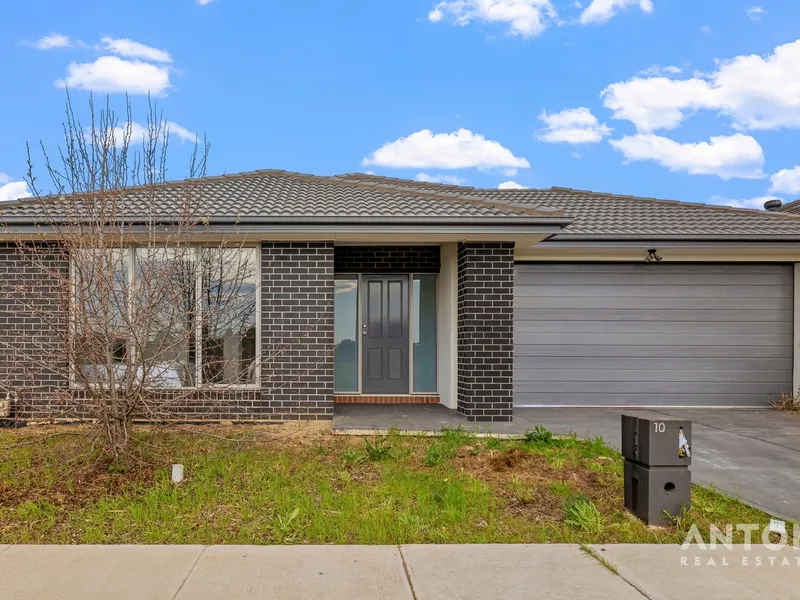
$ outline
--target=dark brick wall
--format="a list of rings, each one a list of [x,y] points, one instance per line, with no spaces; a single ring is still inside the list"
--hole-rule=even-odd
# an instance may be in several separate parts
[[[336,273],[439,273],[441,264],[440,246],[335,246],[334,251],[334,266]]]
[[[59,249],[41,244],[31,244],[23,249],[12,243],[0,242],[0,393],[4,398],[7,391],[16,393],[17,401],[12,403],[13,415],[21,418],[44,417],[68,413],[74,409],[69,400],[65,354],[61,346],[64,342],[67,324],[65,293],[68,259]]]
[[[457,410],[473,421],[511,421],[513,414],[513,339],[514,243],[488,243],[460,243],[458,249],[458,298],[457,347],[458,361],[457,384]]]
[[[262,411],[284,419],[331,419],[333,414],[334,372],[333,366],[334,252],[333,242],[271,242],[262,244],[262,352],[264,356],[261,372],[262,386]]]

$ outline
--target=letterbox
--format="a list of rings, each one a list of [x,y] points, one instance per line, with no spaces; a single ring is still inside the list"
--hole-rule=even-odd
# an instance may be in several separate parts
[[[627,415],[622,415],[622,453],[624,458],[648,466],[689,466],[691,462],[691,451],[692,425],[690,421],[666,418],[662,419],[648,419]]]

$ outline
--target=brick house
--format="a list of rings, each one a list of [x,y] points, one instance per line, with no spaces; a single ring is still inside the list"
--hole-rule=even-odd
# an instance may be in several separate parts
[[[356,174],[322,177],[272,170],[202,179],[207,225],[197,236],[198,247],[216,235],[232,235],[239,239],[255,292],[251,322],[224,351],[252,364],[240,382],[205,391],[184,408],[187,420],[242,420],[331,419],[337,403],[440,403],[476,421],[511,421],[515,406],[761,406],[772,396],[799,388],[796,265],[800,263],[800,218],[787,214],[709,206],[553,188],[542,190],[481,190]],[[35,319],[20,317],[18,302],[8,290],[23,285],[56,313],[50,287],[21,260],[11,236],[32,236],[42,222],[36,203],[22,200],[5,205],[0,218],[0,380],[9,388],[22,385],[10,352],[25,345],[47,345],[45,329]],[[47,418],[55,412],[54,398],[70,386],[63,376],[42,368],[36,377],[34,401],[15,409],[21,418]],[[160,187],[158,201],[166,210],[181,192],[181,182]],[[268,366],[263,360],[278,343],[285,349]],[[69,263],[53,257],[52,269],[69,270]],[[201,378],[203,365],[193,364]]]

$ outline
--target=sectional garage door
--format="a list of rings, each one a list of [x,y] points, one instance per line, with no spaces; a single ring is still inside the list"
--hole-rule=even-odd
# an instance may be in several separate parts
[[[516,268],[515,301],[515,405],[622,406],[760,406],[792,387],[793,291],[793,269],[791,265],[687,264],[567,264],[517,263]]]

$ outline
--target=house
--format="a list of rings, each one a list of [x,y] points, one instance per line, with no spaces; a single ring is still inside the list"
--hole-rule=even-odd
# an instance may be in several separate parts
[[[185,411],[191,419],[331,419],[337,402],[394,403],[441,403],[476,421],[511,421],[515,406],[645,406],[753,407],[800,386],[800,355],[797,348],[800,218],[787,214],[596,193],[561,188],[521,190],[475,189],[357,174],[324,177],[276,171],[260,171],[201,180],[207,224],[197,235],[197,243],[224,234],[237,239],[256,296],[238,338],[218,346],[246,367],[236,384],[221,386],[212,401],[200,399]],[[31,276],[15,253],[11,235],[33,235],[43,220],[38,203],[20,201],[6,205],[0,217],[0,286],[29,285],[47,301],[48,286]],[[16,366],[7,353],[40,333],[15,315],[14,300],[0,287],[0,354],[0,377],[13,382]],[[22,417],[43,417],[53,410],[53,398],[70,385],[65,379],[42,373],[38,398]],[[196,380],[181,361],[170,359],[165,367],[171,385],[192,387]],[[181,194],[182,182],[160,186],[157,199],[166,212]],[[277,342],[287,348],[266,369],[262,359]],[[131,214],[135,214],[136,192],[130,195]],[[198,377],[215,377],[205,371],[196,365]]]

